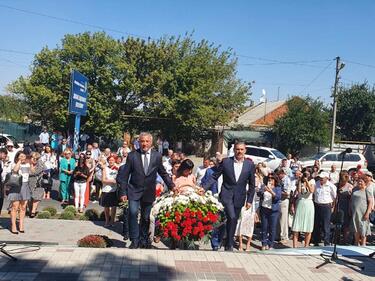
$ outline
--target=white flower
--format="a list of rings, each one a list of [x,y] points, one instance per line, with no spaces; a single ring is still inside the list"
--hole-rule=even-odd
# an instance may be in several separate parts
[[[205,192],[205,195],[208,196],[212,196],[212,191],[209,190]]]

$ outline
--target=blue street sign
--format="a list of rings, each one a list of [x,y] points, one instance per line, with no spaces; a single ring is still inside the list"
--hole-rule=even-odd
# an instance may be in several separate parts
[[[74,153],[78,149],[80,130],[80,120],[81,116],[85,116],[87,112],[88,85],[88,79],[83,75],[79,71],[73,70],[71,74],[71,87],[69,101],[69,113],[75,114],[74,142],[73,147]]]
[[[85,116],[87,112],[88,85],[88,79],[83,75],[79,72],[75,70],[73,70],[71,76],[71,88],[69,102],[69,113],[77,114],[78,115]]]

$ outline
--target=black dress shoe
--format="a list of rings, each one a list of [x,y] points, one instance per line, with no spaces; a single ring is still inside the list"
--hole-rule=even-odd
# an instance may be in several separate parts
[[[233,252],[233,246],[227,246],[229,247],[225,247],[225,251],[228,251]]]
[[[213,247],[212,250],[214,251],[218,251],[220,249],[217,247]]]
[[[138,249],[139,247],[139,243],[137,242],[132,241],[129,247],[129,249]]]

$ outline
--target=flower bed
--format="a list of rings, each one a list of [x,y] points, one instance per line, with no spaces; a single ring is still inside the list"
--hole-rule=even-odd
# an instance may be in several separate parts
[[[204,242],[208,242],[212,230],[220,224],[224,218],[221,214],[224,208],[215,196],[209,191],[201,195],[197,193],[197,189],[192,187],[187,189],[182,193],[176,195],[172,193],[166,194],[157,199],[152,209],[152,213],[156,220],[156,235],[168,240],[172,240],[174,242],[180,241],[189,242],[199,241],[204,239]]]
[[[107,236],[101,235],[88,235],[78,241],[77,243],[78,247],[101,248],[111,247],[113,244],[113,243]]]

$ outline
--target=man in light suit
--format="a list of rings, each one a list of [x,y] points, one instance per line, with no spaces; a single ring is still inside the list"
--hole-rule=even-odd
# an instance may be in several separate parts
[[[149,248],[151,244],[149,240],[148,233],[150,218],[150,213],[152,204],[155,200],[156,183],[157,173],[159,174],[169,189],[175,187],[170,177],[166,171],[162,163],[162,155],[157,151],[151,149],[152,145],[152,135],[148,133],[141,133],[139,139],[140,145],[140,149],[130,152],[128,155],[123,173],[122,180],[119,180],[120,184],[120,197],[121,201],[129,200],[129,235],[132,242],[129,248],[134,249],[140,247]],[[137,218],[138,216],[139,207],[141,207],[141,221],[139,226]]]
[[[244,142],[237,142],[234,146],[234,157],[225,158],[217,167],[213,168],[214,170],[211,180],[202,186],[207,190],[211,185],[211,181],[215,181],[223,174],[223,181],[219,197],[224,207],[226,215],[227,221],[226,225],[227,239],[225,247],[225,251],[233,251],[234,240],[233,241],[237,223],[242,207],[250,208],[252,204],[255,192],[255,167],[253,162],[245,157],[246,148]],[[217,250],[218,244],[213,250]],[[245,189],[248,184],[248,190]]]

